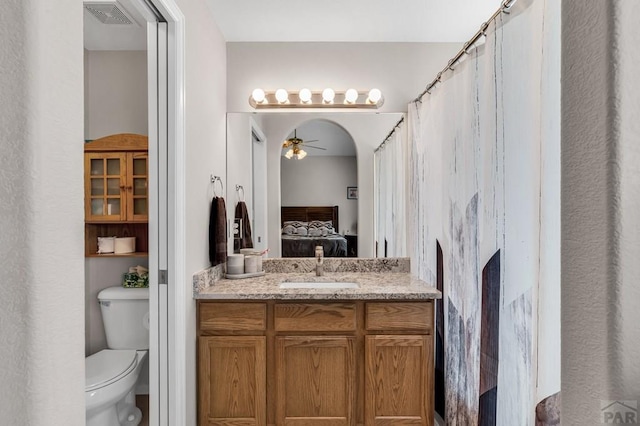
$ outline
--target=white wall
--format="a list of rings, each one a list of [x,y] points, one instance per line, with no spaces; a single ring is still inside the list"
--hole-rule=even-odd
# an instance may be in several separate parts
[[[87,92],[84,97],[88,103],[85,110],[88,114],[85,118],[85,139],[91,140],[117,133],[132,133],[148,135],[147,80],[147,58],[146,51],[85,51],[85,75]]]
[[[227,117],[227,175],[225,180],[223,176],[225,184],[227,215],[229,226],[232,226],[235,215],[235,209],[237,202],[242,198],[242,191],[236,191],[236,185],[242,185],[244,193],[244,199],[250,216],[252,211],[253,181],[252,158],[252,131],[251,116],[247,114],[229,114]],[[234,244],[232,234],[228,241],[228,252],[233,253]]]
[[[282,88],[295,91],[306,86],[313,90],[321,90],[328,86],[342,91],[352,87],[360,90],[367,90],[377,86],[382,92],[386,100],[379,112],[402,112],[407,110],[407,103],[418,95],[461,47],[462,43],[243,43],[227,43],[228,65],[228,84],[227,109],[232,112],[253,111],[247,102],[251,93],[257,86],[267,90]]]
[[[281,185],[280,171],[281,143],[291,131],[306,121],[317,119],[323,119],[331,121],[345,129],[352,137],[356,145],[357,155],[358,187],[358,251],[359,257],[373,257],[374,250],[373,213],[373,151],[382,141],[400,118],[402,114],[385,114],[341,113],[324,113],[286,114],[278,113],[262,115],[263,129],[267,137],[268,187],[268,223],[269,257],[280,257],[280,228]]]
[[[640,271],[640,229],[638,225],[640,166],[640,123],[640,83],[636,77],[640,66],[640,29],[636,24],[640,11],[640,4],[633,0],[607,2],[594,1],[562,1],[562,42],[563,46],[562,87],[562,390],[562,417],[572,424],[595,424],[601,422],[601,400],[640,400],[640,366],[637,359],[640,348],[640,311],[638,307],[640,288],[637,282]]]
[[[177,314],[186,316],[186,341],[175,343],[185,348],[186,357],[186,377],[177,374],[173,377],[179,387],[186,386],[186,397],[184,401],[176,401],[177,409],[172,415],[177,417],[169,423],[190,426],[196,425],[196,306],[192,294],[192,274],[210,266],[208,251],[208,228],[211,198],[211,187],[210,174],[226,176],[225,122],[226,104],[226,48],[224,39],[213,19],[206,3],[199,0],[175,0],[185,18],[185,43],[186,51],[184,104],[186,131],[185,138],[186,144],[185,161],[186,165],[185,200],[186,227],[184,241],[186,251],[185,262],[185,274],[176,284],[182,288],[185,302],[184,311]]]
[[[281,201],[283,206],[338,206],[339,216],[338,214],[339,228],[335,230],[342,234],[357,234],[358,200],[347,199],[347,186],[357,186],[357,157],[339,156],[308,156],[300,161],[281,157]]]
[[[85,424],[84,387],[83,154],[83,81],[82,6],[77,0],[62,0],[52,3],[30,0],[10,0],[3,3],[0,18],[0,60],[3,64],[0,82],[0,197],[0,263],[3,273],[0,285],[3,292],[0,314],[0,417],[2,424],[79,426]]]

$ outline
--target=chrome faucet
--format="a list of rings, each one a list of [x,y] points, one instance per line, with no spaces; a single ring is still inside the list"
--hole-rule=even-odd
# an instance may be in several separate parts
[[[316,276],[322,276],[324,275],[323,264],[323,247],[321,246],[316,246],[315,250],[316,264]]]

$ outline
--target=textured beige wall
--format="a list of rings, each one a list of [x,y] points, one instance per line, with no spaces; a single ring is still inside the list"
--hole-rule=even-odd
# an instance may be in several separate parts
[[[609,400],[640,400],[640,366],[637,361],[640,350],[640,288],[637,283],[640,266],[640,227],[638,223],[640,167],[639,123],[640,109],[640,86],[637,75],[640,65],[640,29],[637,25],[640,8],[636,0],[621,0],[614,2],[566,0],[562,4],[563,28],[562,151],[562,424],[601,424],[601,402]]]
[[[85,423],[84,394],[84,347],[83,194],[83,75],[82,12],[81,2],[74,0],[47,2],[32,0],[9,0],[3,2],[0,17],[0,100],[0,258],[2,298],[0,313],[0,423],[10,425],[58,425],[79,426]]]

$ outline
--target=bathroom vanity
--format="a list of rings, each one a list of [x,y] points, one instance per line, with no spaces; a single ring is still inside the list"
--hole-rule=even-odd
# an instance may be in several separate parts
[[[434,416],[433,375],[433,345],[434,299],[441,296],[435,288],[407,273],[381,272],[328,272],[317,278],[312,271],[271,273],[247,280],[221,280],[208,287],[195,290],[198,301],[198,409],[200,425],[432,425]]]

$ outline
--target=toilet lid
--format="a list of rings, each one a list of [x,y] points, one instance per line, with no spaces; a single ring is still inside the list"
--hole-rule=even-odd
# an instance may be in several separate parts
[[[103,350],[86,358],[85,359],[85,391],[91,391],[105,386],[117,380],[122,376],[127,374],[135,367],[137,354],[136,350]]]

